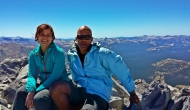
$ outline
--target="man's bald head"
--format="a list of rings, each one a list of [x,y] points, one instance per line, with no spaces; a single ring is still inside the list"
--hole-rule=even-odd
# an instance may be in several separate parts
[[[77,34],[77,35],[81,35],[82,31],[89,31],[89,32],[92,36],[92,32],[91,29],[87,26],[82,26],[78,29]]]

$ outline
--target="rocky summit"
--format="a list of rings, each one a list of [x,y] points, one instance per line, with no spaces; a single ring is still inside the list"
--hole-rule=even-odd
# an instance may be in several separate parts
[[[129,100],[129,94],[119,82],[113,77],[114,87],[112,90],[111,99],[109,109],[112,110],[190,110],[190,86],[186,86],[180,85],[173,87],[172,86],[167,84],[164,79],[164,75],[158,75],[160,76],[156,76],[154,80],[149,84],[144,80],[142,79],[136,79],[135,81],[135,85],[137,94],[141,101],[139,104],[130,104]],[[19,59],[13,59],[15,60],[6,59],[0,64],[2,65],[6,65],[7,68],[11,68],[12,69],[11,73],[9,73],[9,69],[1,68],[0,67],[1,72],[9,74],[15,74],[17,74],[12,76],[11,81],[5,81],[0,83],[0,91],[1,95],[0,100],[0,109],[3,110],[10,110],[12,105],[16,90],[27,82],[27,73],[28,69],[27,58],[23,58]]]
[[[110,49],[122,56],[124,61],[128,67],[135,82],[136,91],[141,101],[139,104],[130,104],[129,99],[129,94],[115,77],[112,78],[114,83],[114,87],[112,91],[111,99],[109,109],[112,110],[174,110],[190,110],[189,106],[190,98],[190,72],[190,36],[181,35],[175,36],[148,36],[135,37],[97,38],[99,39],[94,38],[94,42],[98,41],[101,45]],[[39,44],[32,39],[19,37],[0,37],[0,109],[5,110],[10,110],[17,89],[23,85],[27,82],[28,61],[27,57],[30,51]],[[59,46],[60,46],[66,53],[73,43],[73,39],[55,39],[54,42]],[[66,64],[67,70],[69,70],[69,66]],[[70,74],[70,78],[72,78]]]

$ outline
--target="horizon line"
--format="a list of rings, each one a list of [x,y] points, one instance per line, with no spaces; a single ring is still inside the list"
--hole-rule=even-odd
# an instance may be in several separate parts
[[[168,36],[172,36],[170,37],[175,36],[190,36],[190,35],[143,35],[139,36],[123,36],[109,37],[92,37],[95,39],[108,38],[112,38],[125,37],[130,37],[128,38],[133,37],[158,37],[158,36],[162,37],[166,36],[164,37]],[[15,38],[17,37],[24,38],[32,39],[34,37],[30,37],[16,36],[0,36],[1,37]],[[55,38],[58,39],[74,39],[74,36],[73,38],[65,37],[67,38],[59,37]]]

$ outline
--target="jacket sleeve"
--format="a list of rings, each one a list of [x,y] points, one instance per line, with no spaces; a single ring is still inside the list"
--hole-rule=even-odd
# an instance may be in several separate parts
[[[35,92],[36,88],[36,81],[38,72],[37,67],[35,61],[33,52],[30,52],[28,60],[28,80],[26,84],[26,88],[27,92]]]
[[[49,88],[49,87],[54,81],[59,80],[62,74],[66,74],[67,74],[66,69],[65,63],[65,59],[64,52],[59,51],[55,57],[55,60],[53,70],[51,74],[46,81],[43,82],[36,90],[36,92],[43,90],[41,89]],[[66,76],[68,75],[64,75]]]
[[[130,72],[126,65],[123,61],[121,56],[116,54],[112,51],[108,50],[110,49],[105,49],[102,54],[103,58],[100,60],[104,61],[102,63],[104,67],[111,71],[111,73],[115,74],[114,75],[121,83],[129,93],[134,91],[135,89],[135,85],[133,80],[130,74]]]

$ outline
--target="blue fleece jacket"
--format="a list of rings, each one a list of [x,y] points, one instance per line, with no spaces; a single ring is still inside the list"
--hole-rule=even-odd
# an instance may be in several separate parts
[[[68,58],[70,69],[72,76],[73,80],[79,85],[85,88],[86,88],[88,94],[89,93],[98,95],[104,99],[108,102],[110,101],[110,97],[113,85],[113,84],[112,78],[111,80],[112,74],[118,78],[121,83],[126,89],[129,93],[130,92],[134,91],[135,87],[135,85],[131,76],[129,70],[125,64],[122,60],[121,56],[116,54],[112,51],[108,49],[101,47],[98,43],[94,43],[91,48],[91,49],[85,56],[84,63],[84,67],[82,67],[82,65],[76,49],[77,44],[68,51]]]

